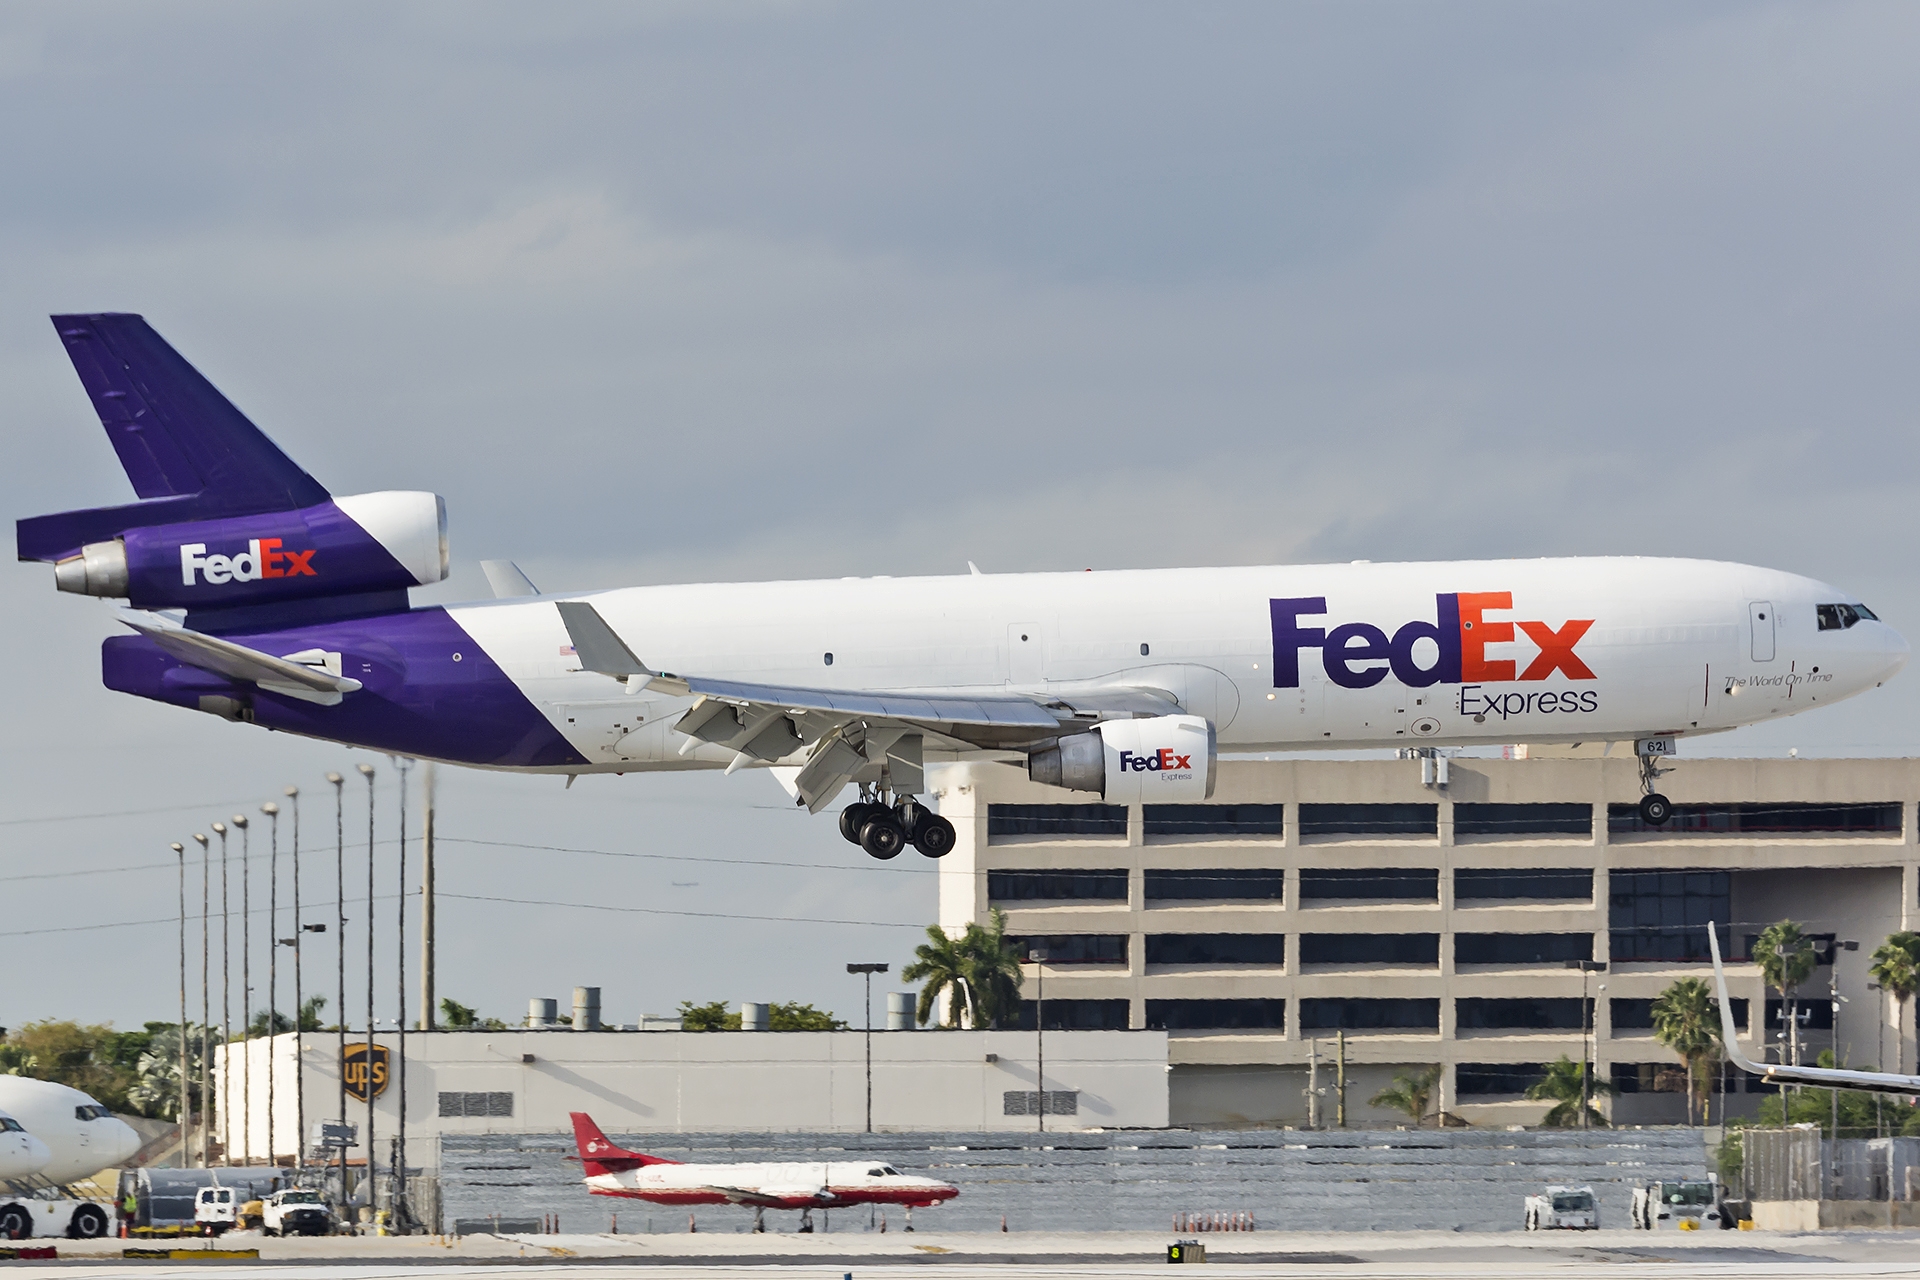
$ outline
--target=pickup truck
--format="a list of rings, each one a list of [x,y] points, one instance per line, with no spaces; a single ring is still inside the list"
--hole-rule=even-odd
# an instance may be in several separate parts
[[[271,1194],[263,1202],[263,1231],[268,1236],[321,1235],[330,1234],[334,1227],[334,1218],[317,1192],[299,1188],[291,1188]]]
[[[1550,1230],[1597,1230],[1599,1226],[1597,1203],[1592,1187],[1548,1186],[1543,1194],[1529,1195],[1525,1201],[1525,1229],[1529,1231]]]

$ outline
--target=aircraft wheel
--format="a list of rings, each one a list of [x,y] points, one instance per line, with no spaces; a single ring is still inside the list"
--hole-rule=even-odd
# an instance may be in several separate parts
[[[865,802],[856,802],[847,806],[842,811],[839,818],[840,832],[849,843],[861,844],[861,829],[877,809],[884,808]]]
[[[917,850],[924,856],[937,859],[943,857],[952,850],[957,842],[957,833],[952,823],[940,815],[923,811],[923,817],[913,835],[913,842]]]
[[[1662,826],[1670,819],[1672,812],[1672,803],[1664,796],[1654,792],[1643,797],[1639,804],[1640,815],[1647,824],[1655,826]]]
[[[0,1210],[0,1237],[16,1240],[31,1238],[32,1234],[33,1221],[27,1210],[18,1204],[11,1204]]]
[[[869,819],[860,829],[859,843],[870,856],[883,860],[891,859],[901,852],[906,842],[905,832],[890,814],[882,813]]]
[[[78,1239],[103,1237],[108,1229],[108,1221],[105,1212],[96,1206],[91,1204],[78,1207],[70,1218],[68,1233],[70,1237]]]

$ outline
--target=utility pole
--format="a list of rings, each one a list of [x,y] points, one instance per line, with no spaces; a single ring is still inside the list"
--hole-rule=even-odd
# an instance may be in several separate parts
[[[406,1118],[406,1018],[405,921],[407,825],[406,821],[407,777],[412,761],[404,756],[394,761],[399,772],[398,843],[397,874],[400,899],[396,910],[397,976],[396,1037],[398,1065],[396,1087],[398,1091],[392,1202],[392,1216],[395,1226],[403,1232],[410,1230],[410,1210],[407,1197],[405,1134]]]
[[[1034,948],[1029,951],[1029,960],[1035,964],[1037,981],[1036,1014],[1037,1047],[1036,1110],[1039,1131],[1044,1131],[1047,1105],[1044,1084],[1044,966],[1050,952],[1045,948]]]
[[[863,975],[865,982],[865,1053],[866,1079],[866,1132],[872,1133],[872,1075],[871,1042],[872,1024],[871,981],[873,973],[888,973],[889,966],[884,963],[847,963],[847,973]]]
[[[1346,1050],[1344,1034],[1344,1027],[1336,1030],[1336,1078],[1337,1126],[1343,1129],[1347,1126],[1346,1103]]]
[[[1317,1130],[1321,1127],[1319,1113],[1319,1063],[1317,1039],[1309,1039],[1309,1079],[1306,1091],[1307,1109],[1307,1126],[1309,1130]]]
[[[423,792],[424,804],[422,856],[422,970],[421,985],[423,1030],[432,1031],[435,1026],[436,1007],[435,996],[435,814],[436,804],[434,763],[428,760],[423,767]]]
[[[1591,960],[1565,962],[1566,968],[1576,968],[1582,973],[1582,1008],[1583,1020],[1581,1082],[1581,1128],[1591,1129],[1592,1079],[1595,1053],[1593,1043],[1594,1011],[1589,983],[1591,974],[1606,971],[1608,962]],[[1606,990],[1603,983],[1600,990]]]
[[[324,931],[325,926],[308,926],[303,921],[301,912],[300,839],[298,787],[288,786],[283,791],[289,801],[292,817],[293,912],[295,924],[293,940],[295,980],[295,1026],[294,1078],[296,1093],[295,1168],[303,1168],[306,1137],[304,1102],[304,1048],[302,960],[304,934],[309,931]]]
[[[275,1131],[276,1120],[276,1067],[278,1027],[277,1000],[277,957],[279,946],[277,906],[277,821],[279,810],[277,803],[269,802],[262,805],[262,812],[270,818],[270,897],[268,939],[269,943],[269,984],[267,1034],[267,1156],[269,1165],[277,1165]]]

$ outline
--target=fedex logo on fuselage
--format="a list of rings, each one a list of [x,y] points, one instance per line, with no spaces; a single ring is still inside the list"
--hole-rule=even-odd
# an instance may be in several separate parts
[[[1191,755],[1177,755],[1172,749],[1163,748],[1144,756],[1135,754],[1125,748],[1118,751],[1120,771],[1156,772],[1165,771],[1192,770]]]
[[[1372,688],[1390,673],[1403,685],[1418,688],[1439,684],[1473,684],[1545,680],[1557,671],[1572,680],[1594,680],[1596,675],[1573,650],[1595,620],[1567,620],[1557,630],[1544,622],[1488,619],[1486,613],[1512,611],[1511,592],[1438,593],[1435,621],[1411,620],[1389,634],[1371,623],[1346,623],[1329,629],[1302,625],[1299,619],[1327,613],[1326,597],[1271,599],[1274,687],[1300,687],[1300,650],[1319,647],[1326,676],[1339,687]],[[1516,628],[1538,647],[1538,653],[1519,674],[1515,659],[1488,659],[1486,646],[1514,641]],[[1431,665],[1420,665],[1413,647],[1422,640],[1431,641]]]
[[[179,549],[183,585],[195,586],[197,574],[210,584],[253,581],[265,578],[317,576],[311,561],[317,549],[299,551],[281,550],[282,538],[250,539],[247,551],[231,556],[219,554],[207,555],[205,543],[182,544]]]

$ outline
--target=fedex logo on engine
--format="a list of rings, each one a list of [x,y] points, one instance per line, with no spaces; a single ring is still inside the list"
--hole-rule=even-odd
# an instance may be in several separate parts
[[[1489,612],[1507,612],[1513,609],[1511,592],[1438,593],[1435,622],[1413,619],[1389,634],[1371,623],[1346,623],[1329,629],[1302,625],[1299,619],[1327,613],[1326,597],[1271,599],[1274,687],[1300,687],[1299,654],[1303,648],[1320,648],[1327,678],[1340,687],[1357,689],[1375,686],[1390,673],[1403,685],[1421,689],[1438,683],[1479,685],[1484,683],[1545,680],[1557,671],[1572,681],[1597,679],[1574,649],[1596,620],[1569,619],[1556,629],[1541,621],[1497,620],[1486,617]],[[1516,627],[1539,651],[1522,671],[1512,658],[1488,659],[1487,646],[1515,641]],[[1428,640],[1423,654],[1416,654],[1415,645]]]
[[[1164,748],[1144,756],[1136,754],[1127,749],[1122,749],[1117,753],[1120,771],[1149,772],[1192,770],[1191,755],[1177,755],[1172,749]]]
[[[182,544],[179,549],[183,585],[194,586],[199,575],[208,584],[255,581],[265,578],[317,576],[311,561],[317,549],[295,551],[282,549],[282,538],[250,539],[247,551],[231,556],[219,554],[207,555],[205,543]]]

